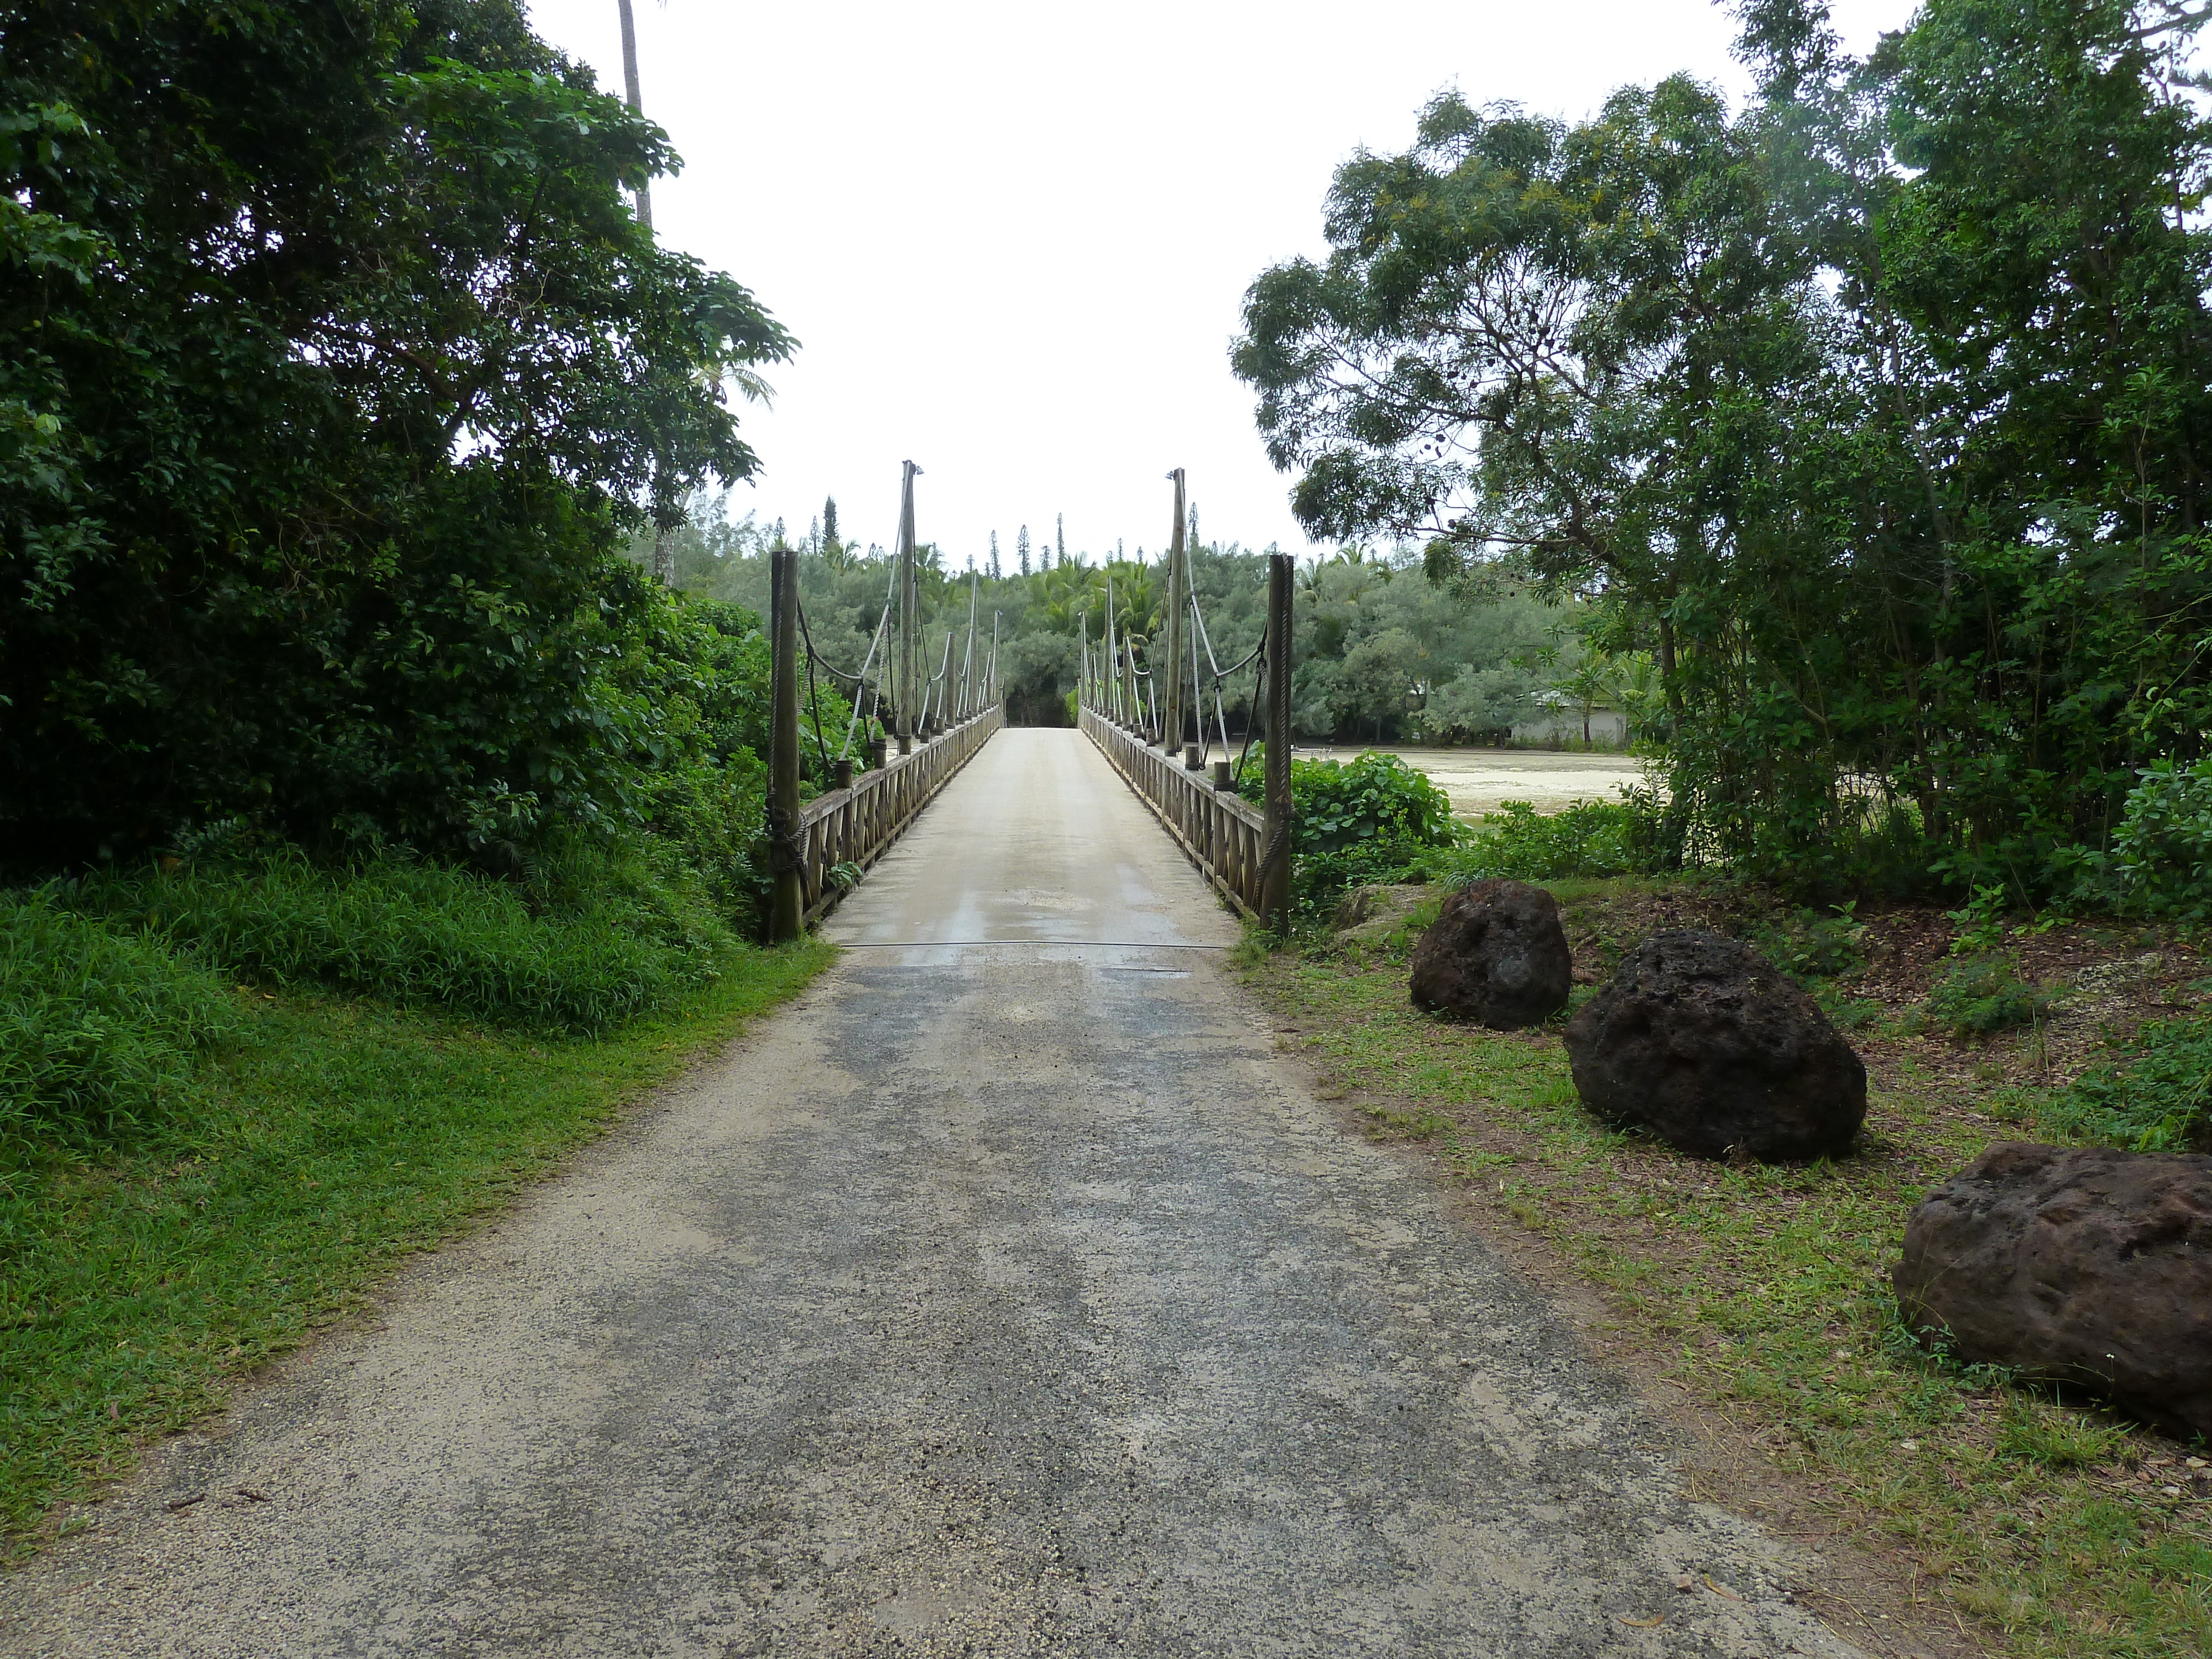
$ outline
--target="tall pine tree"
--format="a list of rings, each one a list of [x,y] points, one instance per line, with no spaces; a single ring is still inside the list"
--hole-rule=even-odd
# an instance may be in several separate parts
[[[1017,541],[1018,563],[1020,574],[1025,578],[1031,574],[1031,545],[1030,533],[1025,524],[1018,529]]]

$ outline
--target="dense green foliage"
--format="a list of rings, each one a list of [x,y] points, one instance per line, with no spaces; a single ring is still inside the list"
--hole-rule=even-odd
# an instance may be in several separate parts
[[[1463,837],[1463,829],[1452,817],[1449,798],[1423,774],[1395,755],[1368,751],[1348,762],[1293,759],[1289,770],[1293,806],[1293,908],[1309,921],[1322,915],[1346,888],[1364,883],[1403,880],[1415,866],[1425,870]],[[1238,786],[1241,795],[1256,804],[1264,804],[1265,744],[1255,744]]]
[[[0,8],[0,857],[49,866],[165,846],[234,816],[319,850],[398,844],[510,866],[554,829],[614,833],[682,810],[658,775],[700,752],[666,705],[703,636],[618,556],[621,532],[650,517],[671,522],[701,478],[752,471],[726,398],[792,343],[742,287],[658,246],[632,216],[623,189],[674,165],[664,137],[532,35],[514,0],[321,0],[273,9],[198,0],[42,0]]]
[[[2049,993],[2023,980],[2012,959],[2002,953],[1992,952],[1965,957],[1947,966],[1937,975],[1927,996],[1928,1012],[1960,1036],[1980,1036],[2033,1024],[2046,1015],[2053,1001]]]
[[[42,895],[0,899],[0,1149],[31,1139],[111,1136],[159,1118],[187,1088],[205,1052],[239,1028],[239,1011],[230,987],[194,960],[176,956],[159,938],[82,917]]]
[[[440,864],[387,855],[343,869],[317,866],[293,850],[129,873],[109,870],[0,901],[0,1137],[113,1141],[157,1127],[191,1088],[207,1054],[237,1032],[247,988],[322,988],[368,996],[399,1006],[448,1010],[530,1030],[599,1033],[662,1007],[719,977],[738,956],[738,943],[700,883],[679,860],[655,872],[642,859],[574,840],[536,860],[522,879],[499,879]]]
[[[1816,0],[1744,0],[1741,50],[1762,90],[1744,111],[1686,77],[1618,91],[1593,119],[1573,124],[1438,98],[1409,152],[1347,161],[1328,199],[1328,259],[1279,265],[1254,284],[1236,357],[1277,464],[1298,474],[1294,504],[1316,533],[1425,537],[1431,575],[1461,584],[1516,575],[1582,598],[1592,666],[1645,683],[1669,775],[1669,854],[1790,882],[2000,883],[2018,897],[2064,889],[2110,842],[2140,769],[2199,759],[2212,708],[2212,545],[2205,531],[2212,420],[2212,236],[2201,218],[2212,131],[2175,64],[2204,15],[2162,0],[1933,0],[1863,61],[1842,52]]]
[[[2212,1144],[2212,1020],[2196,1017],[2153,1024],[2136,1034],[2124,1054],[2091,1070],[2040,1113],[2046,1127],[2052,1133],[2146,1152],[2205,1150]]]
[[[434,864],[382,858],[348,870],[319,869],[296,855],[277,855],[237,868],[91,877],[66,897],[71,906],[164,941],[182,956],[259,984],[295,988],[318,986],[414,1006],[445,1007],[504,1023],[590,1032],[611,1028],[716,976],[734,941],[702,893],[688,891],[641,867],[578,846],[535,868],[525,882],[498,880]]]
[[[1532,882],[1620,875],[1640,868],[1638,851],[1649,830],[1636,803],[1575,801],[1556,813],[1540,814],[1528,802],[1504,802],[1498,811],[1482,815],[1480,831],[1452,860],[1452,876],[1462,883],[1503,878]]]
[[[2136,913],[2196,921],[2212,920],[2212,757],[2179,769],[2167,758],[2153,763],[2128,796],[2109,855],[2085,858],[2084,888],[2092,895],[2110,899],[2117,908]]]
[[[1448,796],[1423,774],[1395,755],[1368,751],[1348,762],[1292,759],[1289,779],[1294,806],[1295,848],[1301,854],[1327,854],[1367,843],[1393,843],[1420,848],[1448,846],[1457,837]],[[1241,781],[1240,793],[1255,803],[1264,802],[1265,744],[1254,744]]]

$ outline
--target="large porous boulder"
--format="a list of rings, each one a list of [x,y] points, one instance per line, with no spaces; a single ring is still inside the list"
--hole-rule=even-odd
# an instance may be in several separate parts
[[[1809,995],[1747,945],[1708,931],[1679,931],[1659,933],[1638,945],[1565,1028],[1565,1039],[1577,1092],[1599,1117],[1618,1127],[1641,1127],[1694,1157],[1784,1161],[1841,1155],[1849,1150],[1865,1115],[1864,1065]]]
[[[2184,1435],[2212,1435],[2212,1157],[2000,1143],[1923,1201],[1911,1216],[1893,1282],[1909,1323],[1927,1339],[1944,1342],[1959,1359],[2017,1368],[2032,1377],[2090,1390],[2142,1420]]]
[[[1415,946],[1411,980],[1412,1000],[1418,1007],[1498,1030],[1514,1030],[1539,1024],[1565,1006],[1571,985],[1572,959],[1553,896],[1542,889],[1515,880],[1492,879],[1474,883],[1451,896]]]

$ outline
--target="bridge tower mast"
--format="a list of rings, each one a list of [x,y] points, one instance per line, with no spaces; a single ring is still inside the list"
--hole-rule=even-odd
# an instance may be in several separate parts
[[[896,687],[898,752],[902,756],[912,752],[916,711],[915,694],[919,600],[915,567],[915,524],[913,479],[922,471],[909,459],[903,465],[901,511],[897,540],[898,586],[900,601],[899,665]]]
[[[1186,470],[1177,467],[1166,475],[1174,485],[1174,522],[1168,558],[1167,590],[1164,613],[1164,656],[1154,662],[1155,693],[1159,701],[1159,748],[1173,755],[1182,744],[1182,709],[1181,678],[1182,612],[1188,602],[1188,550],[1186,544]]]

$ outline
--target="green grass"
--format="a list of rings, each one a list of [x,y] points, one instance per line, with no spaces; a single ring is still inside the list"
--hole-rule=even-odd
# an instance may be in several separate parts
[[[649,868],[641,851],[575,844],[543,860],[526,880],[508,882],[431,862],[384,857],[345,868],[317,866],[295,852],[283,851],[244,865],[105,873],[50,890],[58,900],[93,916],[155,936],[206,965],[266,986],[331,988],[410,1006],[470,1012],[501,1023],[589,1033],[614,1028],[711,980],[733,939],[692,878]]]
[[[1798,1482],[1842,1534],[1887,1540],[1946,1592],[1960,1619],[1978,1620],[1993,1650],[2029,1658],[2173,1659],[2212,1651],[2212,1501],[2159,1496],[2191,1449],[1927,1354],[1905,1334],[1886,1279],[1912,1205],[1996,1137],[2033,1132],[1990,1121],[2000,1103],[1979,1097],[1980,1118],[1908,1061],[1876,1071],[1864,1149],[1847,1161],[1803,1167],[1732,1167],[1688,1160],[1648,1139],[1606,1130],[1579,1107],[1556,1030],[1501,1035],[1431,1020],[1407,1005],[1405,948],[1421,917],[1393,949],[1247,953],[1248,979],[1364,1102],[1378,1133],[1425,1141],[1488,1208],[1517,1223],[1605,1292],[1676,1383],[1750,1431],[1765,1463]],[[1624,884],[1553,883],[1571,920],[1577,898],[1605,896]]]
[[[44,1140],[123,1134],[158,1118],[190,1085],[204,1052],[234,1035],[239,1022],[234,997],[223,980],[191,961],[180,960],[157,939],[74,915],[40,894],[16,899],[0,894],[0,1152]]]
[[[18,1143],[0,1176],[0,1528],[9,1557],[33,1550],[53,1505],[128,1468],[137,1443],[184,1426],[221,1404],[231,1382],[346,1314],[403,1258],[465,1231],[598,1133],[637,1094],[804,987],[833,953],[814,944],[770,951],[723,950],[718,979],[599,1037],[532,1032],[306,992],[230,991],[238,1038],[181,1086],[159,1120],[93,1146]]]

